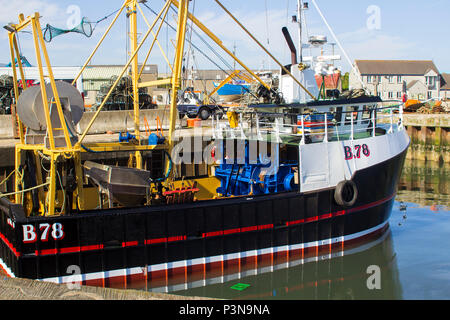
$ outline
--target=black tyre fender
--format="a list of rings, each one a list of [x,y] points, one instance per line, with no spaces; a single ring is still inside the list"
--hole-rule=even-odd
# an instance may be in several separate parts
[[[340,181],[337,185],[335,189],[334,198],[337,204],[342,206],[349,207],[353,206],[355,203],[357,199],[358,195],[358,191],[355,183],[351,180],[343,180],[345,181]]]

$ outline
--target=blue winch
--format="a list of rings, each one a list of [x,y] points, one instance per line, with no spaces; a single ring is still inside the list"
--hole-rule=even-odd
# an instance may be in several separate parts
[[[119,135],[119,142],[130,142],[130,140],[136,139],[136,136],[131,134],[132,133],[126,132],[126,135],[122,135],[122,132],[120,132]]]
[[[263,161],[261,153],[259,154],[255,163],[250,163],[249,158],[249,142],[245,140],[245,157],[240,161],[229,161],[223,160],[219,166],[215,170],[215,176],[221,180],[221,186],[215,191],[223,196],[228,196],[232,195],[237,196],[253,194],[265,194],[292,191],[296,189],[295,176],[294,168],[298,167],[298,162],[287,160],[279,163],[279,155],[276,151],[272,161]]]
[[[154,145],[163,144],[165,140],[165,139],[161,134],[155,133],[151,133],[148,138],[148,144],[150,145]]]

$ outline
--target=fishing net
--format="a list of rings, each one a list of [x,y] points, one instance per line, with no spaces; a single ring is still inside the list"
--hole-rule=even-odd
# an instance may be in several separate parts
[[[61,29],[54,27],[49,24],[47,24],[45,29],[44,32],[44,39],[46,42],[50,42],[53,38],[62,34],[64,34],[72,32],[79,33],[85,35],[86,37],[90,37],[91,36],[93,32],[93,28],[92,27],[91,22],[88,21],[86,17],[83,17],[80,24],[77,26],[71,29]]]

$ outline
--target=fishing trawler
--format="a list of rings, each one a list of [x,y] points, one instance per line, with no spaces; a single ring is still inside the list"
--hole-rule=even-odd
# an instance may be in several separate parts
[[[20,95],[16,84],[15,91],[20,138],[15,150],[14,191],[0,195],[0,264],[8,275],[61,283],[78,282],[89,285],[112,286],[194,273],[251,261],[266,261],[280,255],[288,257],[306,257],[372,236],[386,230],[409,140],[402,122],[402,105],[383,109],[380,98],[362,95],[358,97],[318,100],[300,80],[305,78],[298,63],[285,66],[272,57],[280,66],[284,83],[290,80],[291,97],[308,97],[307,101],[298,100],[278,105],[250,105],[228,110],[228,121],[213,119],[209,139],[176,130],[177,92],[179,88],[188,19],[203,31],[262,85],[268,86],[240,60],[203,24],[189,12],[189,0],[166,0],[152,24],[146,19],[138,0],[125,0],[111,24],[110,28],[124,10],[129,18],[131,35],[131,55],[121,73],[81,134],[77,133],[77,125],[83,114],[83,103],[80,93],[69,83],[54,80],[37,13],[27,17],[19,14],[19,23],[8,25],[11,61],[19,54],[16,38],[17,33],[31,27],[34,40],[37,65],[40,71],[40,85],[24,89]],[[178,9],[176,48],[172,77],[146,82],[139,82],[137,54],[159,20],[163,23],[171,6]],[[119,80],[130,69],[132,79],[135,131],[120,137],[120,141],[108,143],[86,143],[85,138]],[[161,85],[171,85],[170,125],[167,137],[160,132],[142,138],[140,131],[138,88]],[[125,154],[128,160],[124,166],[84,160],[87,153],[93,153],[100,159],[109,159],[112,155]],[[137,42],[136,19],[140,12],[149,27]],[[20,78],[26,83],[20,59],[17,68],[13,65],[14,83]],[[110,29],[108,28],[81,70],[87,66]],[[242,28],[246,30],[219,1],[215,0]]]

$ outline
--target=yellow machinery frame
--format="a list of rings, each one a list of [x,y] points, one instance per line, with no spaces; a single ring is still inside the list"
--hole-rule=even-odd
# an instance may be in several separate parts
[[[137,39],[137,16],[138,0],[126,0],[89,57],[75,78],[72,84],[76,82],[88,64],[118,18],[125,8],[130,19],[130,29],[131,55],[123,69],[76,144],[72,145],[68,129],[65,122],[62,108],[56,85],[39,20],[39,12],[26,18],[23,14],[19,14],[19,23],[10,25],[13,30],[8,33],[14,83],[15,101],[19,99],[18,75],[17,68],[20,74],[24,89],[26,89],[25,73],[20,58],[16,34],[31,26],[32,31],[45,115],[49,145],[48,147],[43,144],[25,144],[24,127],[22,122],[18,116],[20,142],[15,145],[15,203],[21,203],[22,199],[21,180],[19,172],[22,151],[29,150],[34,152],[36,159],[43,156],[50,160],[50,167],[46,183],[43,183],[43,178],[38,169],[37,180],[39,191],[39,211],[41,215],[54,215],[56,212],[55,208],[57,183],[57,163],[60,157],[73,158],[75,165],[76,181],[77,187],[74,193],[77,199],[79,208],[85,210],[83,188],[83,176],[81,162],[81,152],[86,152],[85,147],[94,152],[111,151],[134,151],[136,167],[141,169],[142,165],[141,152],[146,150],[163,149],[170,147],[170,138],[169,145],[140,145],[140,126],[138,88],[144,85],[138,82],[142,69],[139,73],[137,53],[151,32],[157,42],[157,35],[151,31],[162,15],[166,15],[171,2],[166,3],[151,26],[147,21],[148,29],[139,45]],[[133,105],[135,130],[134,131],[138,144],[128,143],[98,143],[82,145],[84,139],[112,92],[130,65],[133,85]],[[172,84],[173,93],[180,85],[182,55],[184,48],[184,40],[188,0],[182,0],[182,6],[183,10],[179,10],[178,29],[178,45],[175,57],[175,67],[172,77],[164,81]],[[52,128],[49,104],[55,104],[62,128]],[[63,131],[66,147],[56,147],[52,129],[58,129]],[[54,99],[49,102],[45,82],[47,76],[49,80],[54,94]],[[174,96],[171,103],[172,109],[176,109],[176,96]],[[170,133],[175,130],[175,122],[171,121]],[[48,76],[45,75],[42,55],[44,59]],[[171,109],[171,117],[175,120],[175,115]],[[44,186],[48,186],[47,196],[44,190]],[[148,83],[144,86],[156,85]]]

